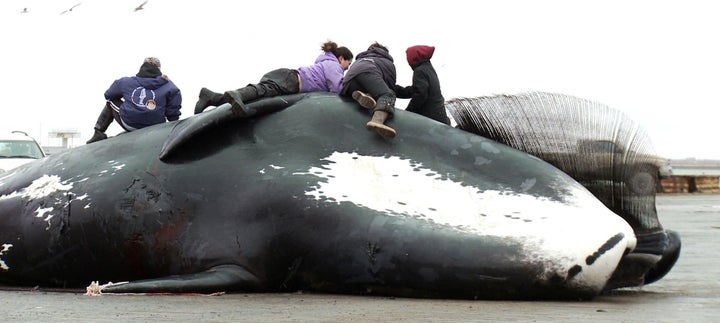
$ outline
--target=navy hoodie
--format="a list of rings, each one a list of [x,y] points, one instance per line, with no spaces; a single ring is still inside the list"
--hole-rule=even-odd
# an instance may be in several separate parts
[[[125,124],[138,129],[167,121],[174,121],[179,119],[182,99],[180,90],[174,83],[163,76],[158,67],[148,63],[143,63],[137,75],[130,77],[124,77],[114,81],[104,94],[106,100],[116,100],[122,98],[124,102],[120,107],[120,116]]]

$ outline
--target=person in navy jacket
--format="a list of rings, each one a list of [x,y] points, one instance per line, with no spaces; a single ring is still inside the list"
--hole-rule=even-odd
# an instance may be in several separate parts
[[[182,98],[180,89],[160,71],[160,60],[154,57],[146,57],[137,74],[131,77],[124,77],[114,81],[104,94],[107,101],[96,123],[93,136],[87,144],[108,138],[105,132],[114,119],[127,132],[169,121],[179,120]]]

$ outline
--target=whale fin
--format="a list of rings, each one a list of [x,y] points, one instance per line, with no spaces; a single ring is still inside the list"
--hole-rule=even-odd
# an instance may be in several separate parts
[[[218,125],[237,118],[233,112],[231,104],[227,103],[214,109],[203,112],[192,117],[178,121],[171,131],[162,148],[159,156],[160,160],[164,160],[175,150],[183,144],[200,133],[208,129],[212,129]]]
[[[231,291],[235,290],[254,291],[259,289],[260,283],[257,277],[240,266],[234,265],[220,265],[212,268],[206,271],[198,273],[183,275],[174,275],[160,278],[140,280],[117,284],[109,284],[100,291],[103,293],[209,293]]]
[[[165,161],[171,154],[185,143],[202,132],[215,128],[220,125],[233,120],[264,115],[284,109],[294,104],[303,98],[305,94],[296,94],[267,98],[255,101],[245,104],[245,108],[244,115],[239,115],[233,112],[232,107],[229,103],[223,104],[214,109],[209,110],[186,119],[181,120],[176,123],[164,144],[159,155],[160,160]]]

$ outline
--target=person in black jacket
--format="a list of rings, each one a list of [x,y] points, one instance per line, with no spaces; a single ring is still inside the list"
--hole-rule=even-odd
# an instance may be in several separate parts
[[[439,80],[438,76],[430,61],[434,53],[435,47],[422,45],[410,46],[406,51],[408,63],[413,70],[412,86],[403,87],[396,84],[395,91],[398,98],[411,98],[405,110],[410,111],[449,125],[450,121],[447,115],[444,105],[444,98],[441,92]]]
[[[394,115],[396,96],[393,90],[396,82],[396,70],[393,59],[386,47],[376,42],[365,51],[356,55],[356,61],[349,68],[344,79],[340,95],[346,97],[352,97],[364,108],[372,110],[372,119],[366,124],[366,128],[377,133],[386,138],[394,138],[397,134],[395,130],[384,123]]]

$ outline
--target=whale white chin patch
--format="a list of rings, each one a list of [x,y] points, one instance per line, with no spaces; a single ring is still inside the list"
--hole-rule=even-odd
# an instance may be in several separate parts
[[[543,222],[555,222],[553,218],[582,218],[589,213],[598,214],[586,210],[589,205],[600,210],[610,212],[588,192],[578,189],[577,194],[568,194],[566,204],[522,192],[533,189],[536,184],[535,178],[518,179],[518,191],[483,190],[460,182],[453,181],[450,176],[443,176],[417,162],[394,156],[388,157],[362,156],[355,153],[335,152],[325,158],[329,163],[321,167],[312,167],[307,173],[324,179],[305,193],[307,195],[329,203],[338,203],[348,202],[394,216],[412,217],[422,219],[436,223],[455,227],[462,231],[487,234],[498,234],[497,229],[503,229],[509,220],[520,225],[512,229],[522,236],[522,223]],[[583,208],[583,212],[578,212],[579,205]],[[536,227],[539,223],[534,223],[530,226]]]
[[[323,160],[330,162],[320,167],[311,167],[304,175],[310,174],[322,178],[316,185],[307,190],[305,194],[323,202],[335,204],[350,203],[377,211],[388,216],[409,217],[448,227],[463,233],[512,239],[524,242],[529,261],[541,261],[555,264],[552,271],[563,272],[580,263],[586,269],[577,277],[595,288],[601,288],[626,248],[634,248],[635,240],[632,230],[626,222],[606,208],[599,200],[581,186],[568,182],[569,191],[562,202],[528,194],[523,192],[541,188],[534,178],[519,178],[517,190],[484,190],[459,182],[453,181],[451,176],[443,176],[418,162],[393,156],[389,157],[363,156],[355,153],[335,152]],[[602,264],[585,267],[584,259],[618,233],[625,238],[615,246],[610,259]]]

